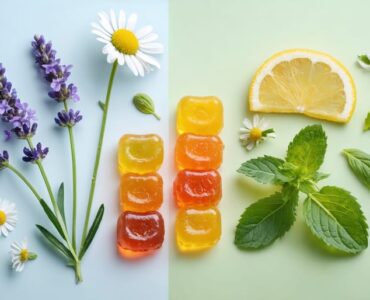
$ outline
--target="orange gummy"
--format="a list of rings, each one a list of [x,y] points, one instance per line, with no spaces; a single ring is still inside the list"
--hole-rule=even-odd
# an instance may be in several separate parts
[[[120,205],[122,211],[127,211],[142,212],[153,211],[159,209],[162,203],[163,199],[163,181],[161,176],[156,173],[140,174],[130,173],[122,175],[120,185]]]
[[[126,258],[135,258],[151,254],[162,246],[164,238],[165,229],[164,228],[164,222],[161,214],[155,211],[151,212],[141,213],[127,211],[122,213],[117,222],[117,248],[120,255]]]
[[[154,134],[141,135],[127,134],[122,137],[119,142],[118,157],[118,169],[120,174],[131,172],[134,173],[143,174],[157,171],[160,167],[163,161],[163,141],[158,135]]]
[[[202,170],[215,169],[219,168],[222,162],[223,148],[223,144],[221,140],[218,136],[204,136],[187,133],[179,136],[177,139],[175,150],[175,158],[176,164],[178,169],[185,169]]]
[[[189,252],[202,251],[211,248],[219,241],[221,234],[221,217],[217,208],[213,207],[207,208],[195,208],[181,209],[177,215],[176,224],[176,239],[179,250],[183,252]]]
[[[177,130],[179,134],[185,133],[185,132],[203,135],[218,135],[223,126],[223,109],[222,102],[218,98],[213,96],[201,97],[188,96],[181,99],[178,105],[177,112]]]
[[[178,173],[173,186],[174,195],[177,206],[181,208],[195,206],[216,206],[222,197],[222,187],[220,174],[215,170],[207,170],[203,171],[189,170],[186,169],[179,172]]]

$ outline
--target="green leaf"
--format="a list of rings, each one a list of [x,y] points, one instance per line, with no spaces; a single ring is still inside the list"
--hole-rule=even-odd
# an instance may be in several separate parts
[[[41,225],[36,225],[36,226],[47,240],[49,241],[52,246],[63,254],[68,258],[73,259],[73,256],[69,249],[61,242],[51,233]]]
[[[285,178],[287,182],[289,180],[279,172],[279,167],[283,165],[284,161],[280,159],[273,157],[269,156],[266,156],[252,159],[242,164],[240,168],[236,171],[254,179],[258,182],[265,184],[278,184],[285,180],[283,179]]]
[[[343,152],[351,169],[356,176],[366,187],[370,189],[370,155],[360,150],[356,149],[344,149]]]
[[[97,231],[101,223],[104,213],[104,205],[102,204],[99,208],[99,209],[94,220],[92,225],[91,226],[81,249],[80,252],[79,258],[82,259],[84,255],[85,254],[94,238]]]
[[[318,172],[317,172],[312,176],[312,180],[315,182],[318,182],[327,178],[331,175],[330,174]]]
[[[369,112],[365,120],[364,129],[364,131],[366,131],[370,130],[370,112]]]
[[[105,111],[105,104],[101,101],[99,101],[98,104],[100,108],[104,111]]]
[[[278,238],[283,236],[291,227],[295,220],[295,213],[298,200],[298,192],[296,188],[288,185],[283,187],[282,191],[262,199],[248,207],[242,215],[236,229],[235,239],[234,243],[238,248],[242,249],[261,248],[271,244]]]
[[[62,228],[57,218],[53,212],[47,204],[42,198],[40,201],[40,203],[45,213],[49,219],[56,229],[63,239],[65,239]]]
[[[303,129],[295,136],[293,140],[289,145],[287,154],[286,161],[298,167],[299,169],[299,177],[304,178],[311,177],[320,167],[324,160],[327,145],[326,140],[326,136],[324,131],[321,125],[311,125],[313,126],[308,126]]]
[[[329,246],[346,253],[357,253],[367,248],[368,242],[368,236],[366,220],[360,207],[355,198],[347,190],[332,186],[326,186],[318,192],[310,194],[304,203],[304,214],[306,222],[313,234]]]
[[[65,217],[64,200],[64,183],[62,183],[59,188],[57,196],[57,205],[59,209],[59,210],[64,222],[64,224],[66,224]]]

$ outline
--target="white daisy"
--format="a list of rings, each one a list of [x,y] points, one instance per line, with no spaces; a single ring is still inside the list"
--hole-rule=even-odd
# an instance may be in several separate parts
[[[240,130],[240,140],[243,146],[249,151],[251,150],[261,142],[268,138],[275,138],[276,136],[273,128],[268,128],[268,122],[263,118],[261,118],[257,115],[255,115],[252,122],[246,118],[243,121],[243,126]]]
[[[17,216],[16,207],[14,203],[11,203],[5,200],[0,199],[0,235],[7,237],[9,233],[10,232],[14,230],[17,220]]]
[[[18,243],[16,242],[12,243],[11,248],[11,252],[10,250],[12,264],[13,270],[14,268],[16,272],[21,272],[24,268],[25,263],[31,260],[35,260],[37,258],[37,254],[29,251],[28,248],[26,240],[25,239],[22,243]]]
[[[132,14],[127,17],[124,11],[120,10],[118,17],[112,9],[109,14],[105,12],[99,13],[99,24],[92,22],[92,32],[98,36],[97,40],[105,44],[103,48],[102,53],[107,55],[107,59],[108,63],[112,63],[116,61],[121,65],[127,64],[127,65],[135,76],[143,76],[154,67],[160,68],[160,63],[149,54],[157,54],[163,52],[163,45],[157,42],[158,35],[153,32],[153,26],[146,26],[138,30],[135,29],[137,21],[137,14]]]

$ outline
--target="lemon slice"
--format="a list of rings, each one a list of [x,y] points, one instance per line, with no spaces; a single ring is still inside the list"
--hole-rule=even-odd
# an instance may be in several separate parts
[[[249,107],[251,111],[258,112],[287,113],[297,113],[306,115],[312,117],[336,122],[345,123],[349,121],[353,113],[356,101],[356,93],[353,80],[349,72],[339,61],[327,54],[312,50],[298,49],[293,49],[277,53],[266,61],[257,71],[250,88],[249,97]]]

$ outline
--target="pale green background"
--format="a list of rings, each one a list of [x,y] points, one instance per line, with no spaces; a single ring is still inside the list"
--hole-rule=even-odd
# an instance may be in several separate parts
[[[357,147],[369,151],[369,134],[361,131],[366,112],[370,110],[370,74],[360,70],[355,63],[356,55],[370,49],[369,24],[370,5],[368,1],[333,1],[313,0],[309,1],[213,0],[171,0],[170,5],[170,87],[173,145],[175,136],[175,108],[178,101],[183,95],[217,95],[223,100],[225,111],[225,126],[222,135],[225,145],[224,162],[221,169],[225,194],[219,207],[223,218],[223,234],[218,246],[206,254],[189,257],[178,254],[173,242],[170,246],[170,300],[197,299],[305,300],[309,299],[362,300],[369,299],[370,261],[370,250],[354,257],[338,257],[330,255],[316,246],[304,224],[300,208],[295,225],[285,236],[266,249],[257,252],[241,252],[233,245],[234,229],[241,212],[258,198],[271,194],[271,188],[255,184],[238,176],[235,171],[242,162],[253,157],[268,154],[283,157],[289,141],[301,127],[319,122],[302,116],[278,115],[267,115],[278,136],[276,140],[268,142],[249,154],[241,148],[238,142],[238,129],[247,111],[246,100],[248,86],[257,67],[274,52],[289,48],[300,47],[317,49],[330,53],[344,63],[353,75],[357,86],[358,102],[352,121],[347,125],[341,126],[326,122],[322,123],[328,135],[328,152],[322,171],[333,174],[323,184],[339,185],[351,191],[359,200],[366,216],[370,219],[370,204],[369,193],[351,174],[340,152],[344,147]],[[173,223],[176,210],[172,206],[172,218]]]

